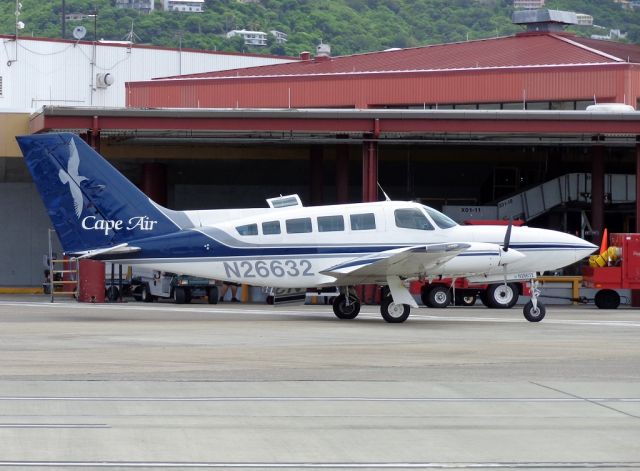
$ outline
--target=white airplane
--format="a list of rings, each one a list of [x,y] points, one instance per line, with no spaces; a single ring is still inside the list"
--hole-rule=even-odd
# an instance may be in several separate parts
[[[417,304],[405,286],[408,280],[466,277],[470,280],[484,283],[531,280],[533,298],[523,309],[527,321],[538,322],[545,316],[545,308],[538,300],[539,291],[534,280],[538,273],[567,266],[591,254],[598,247],[575,236],[551,230],[507,226],[461,226],[440,212],[418,203],[389,201],[310,207],[303,207],[297,195],[270,199],[268,208],[221,210],[174,211],[161,207],[152,201],[76,135],[67,132],[16,137],[66,254],[78,257],[141,265],[156,270],[269,287],[296,288],[338,286],[340,292],[333,304],[334,314],[341,319],[353,319],[358,315],[361,305],[352,286],[360,284],[386,285],[381,305],[381,316],[388,322],[404,322]]]

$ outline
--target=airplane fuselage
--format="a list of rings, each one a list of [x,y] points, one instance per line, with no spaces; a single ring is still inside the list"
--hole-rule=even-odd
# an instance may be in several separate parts
[[[312,207],[236,210],[235,218],[230,218],[231,210],[187,211],[181,214],[188,218],[192,227],[179,233],[135,242],[142,250],[119,260],[123,263],[138,263],[160,270],[222,280],[229,280],[258,286],[283,287],[326,286],[336,284],[336,277],[326,273],[330,269],[361,258],[375,257],[375,253],[414,246],[460,242],[470,245],[462,253],[441,264],[411,273],[405,273],[404,277],[450,277],[475,276],[504,278],[505,274],[515,277],[556,269],[581,259],[594,250],[592,245],[574,236],[554,231],[524,227],[512,227],[510,249],[507,253],[501,250],[506,230],[505,226],[459,226],[442,214],[417,203],[385,201],[381,202]],[[340,284],[385,282],[386,276],[394,273],[391,267],[383,273],[341,278]]]

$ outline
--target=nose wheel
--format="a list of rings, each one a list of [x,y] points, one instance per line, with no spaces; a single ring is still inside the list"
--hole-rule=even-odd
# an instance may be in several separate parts
[[[545,317],[546,313],[546,309],[544,305],[538,301],[541,291],[539,287],[539,282],[536,280],[530,280],[531,292],[531,300],[524,305],[523,311],[524,317],[530,322],[539,322]]]

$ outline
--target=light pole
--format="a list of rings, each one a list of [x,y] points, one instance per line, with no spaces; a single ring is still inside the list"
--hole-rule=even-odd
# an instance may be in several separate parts
[[[61,17],[62,25],[62,39],[65,39],[66,35],[66,1],[62,0],[62,19]]]

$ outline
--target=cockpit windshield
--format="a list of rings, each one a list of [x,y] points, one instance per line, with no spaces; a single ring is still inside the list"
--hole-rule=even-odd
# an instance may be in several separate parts
[[[421,206],[439,228],[444,229],[450,228],[458,225],[457,223],[447,216],[440,212],[432,208],[425,206]]]

